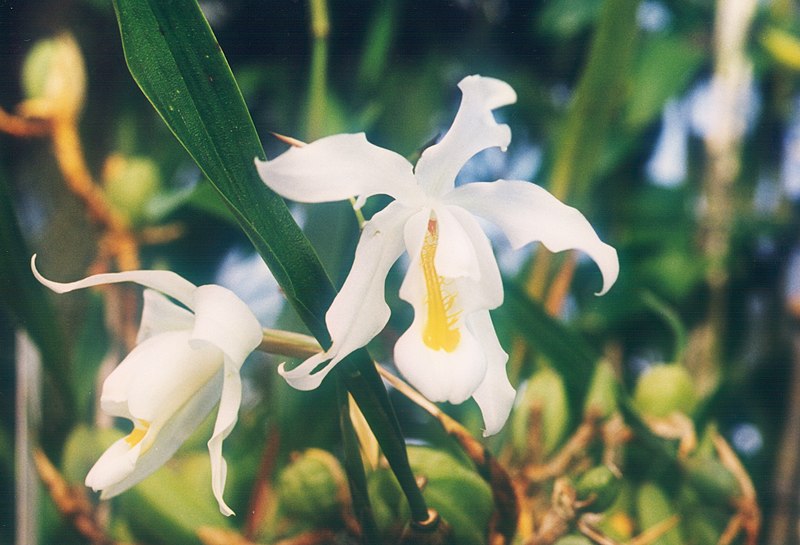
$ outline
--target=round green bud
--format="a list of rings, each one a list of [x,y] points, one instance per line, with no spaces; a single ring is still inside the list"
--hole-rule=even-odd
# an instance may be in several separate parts
[[[57,116],[67,117],[77,115],[83,105],[86,89],[86,72],[82,54],[74,38],[68,33],[62,33],[54,37],[37,41],[26,56],[22,68],[22,85],[26,98],[39,104],[28,104],[28,114],[42,117]]]
[[[615,501],[620,491],[622,482],[607,466],[597,466],[583,473],[577,480],[575,484],[575,488],[578,500],[590,502],[584,509],[590,512],[602,512],[609,508]]]
[[[342,496],[342,492],[346,490],[346,482],[344,472],[336,458],[328,452],[320,449],[308,449],[301,454],[282,471],[278,478],[276,487],[282,512],[290,517],[316,523],[323,523],[335,517],[340,513]]]
[[[688,415],[693,411],[698,401],[692,379],[687,370],[680,364],[675,363],[669,364],[655,365],[644,372],[640,377],[635,387],[634,398],[635,405],[643,414],[659,418],[664,418],[675,412],[680,412]]]
[[[741,495],[741,489],[735,476],[716,459],[708,458],[691,458],[684,463],[688,481],[698,494],[706,503],[718,505],[727,505],[731,499]]]
[[[570,416],[569,407],[563,380],[559,374],[549,368],[543,368],[535,373],[526,383],[520,405],[512,414],[511,424],[512,438],[515,449],[519,452],[524,452],[530,444],[531,420],[531,415],[535,414],[540,418],[542,450],[545,455],[552,453],[561,442],[567,430]]]
[[[107,158],[103,172],[104,185],[106,196],[116,210],[124,214],[133,223],[139,223],[146,215],[146,206],[161,188],[161,177],[158,167],[151,159],[144,157],[131,157],[115,154]]]

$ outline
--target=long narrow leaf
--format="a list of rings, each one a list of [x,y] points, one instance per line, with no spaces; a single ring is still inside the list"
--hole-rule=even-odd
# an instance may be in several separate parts
[[[573,414],[581,414],[581,408],[589,387],[590,378],[593,373],[597,356],[580,336],[546,312],[541,304],[530,299],[521,287],[511,282],[505,282],[506,299],[502,307],[497,311],[514,318],[509,321],[519,326],[518,334],[524,336],[531,346],[549,359],[555,371],[562,376]]]
[[[75,417],[75,401],[72,388],[71,369],[69,355],[65,350],[64,337],[58,323],[53,319],[54,313],[53,307],[44,287],[35,280],[30,271],[30,253],[25,244],[12,203],[10,191],[4,173],[0,170],[0,312],[6,312],[18,327],[24,328],[39,348],[45,373],[45,392],[49,400],[45,408],[46,416],[41,441],[49,455],[57,456]]]
[[[558,145],[550,178],[550,190],[562,200],[569,195],[584,198],[593,176],[611,127],[611,121],[621,108],[626,91],[637,31],[636,16],[639,0],[605,0],[603,4],[590,49],[589,56],[574,95]]]
[[[189,1],[117,0],[115,4],[125,56],[132,75],[165,122],[225,200],[245,232],[267,263],[292,304],[317,337],[328,335],[321,319],[335,292],[311,246],[291,216],[283,200],[266,187],[258,176],[254,164],[255,157],[264,158],[264,153],[248,111],[222,51],[197,4]]]

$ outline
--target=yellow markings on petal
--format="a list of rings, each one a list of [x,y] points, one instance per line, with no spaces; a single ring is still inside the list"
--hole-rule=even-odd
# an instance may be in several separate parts
[[[457,326],[459,312],[454,311],[455,293],[446,293],[447,280],[438,274],[435,267],[435,257],[438,244],[438,223],[433,215],[429,220],[421,252],[421,262],[427,294],[426,300],[427,314],[423,334],[423,342],[431,349],[452,352],[457,348],[461,338],[461,334]]]
[[[150,422],[143,420],[137,420],[134,429],[130,433],[125,439],[125,440],[131,447],[135,447],[144,438],[148,431],[150,427]]]

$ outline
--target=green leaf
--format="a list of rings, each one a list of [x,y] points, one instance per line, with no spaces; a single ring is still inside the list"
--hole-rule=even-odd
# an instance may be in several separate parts
[[[572,38],[580,32],[588,28],[598,17],[602,7],[602,0],[554,0],[547,3],[538,20],[538,25],[546,35],[566,39]]]
[[[48,400],[46,405],[42,441],[48,455],[55,457],[70,428],[74,413],[74,398],[72,389],[67,386],[73,384],[68,352],[65,348],[63,333],[54,317],[55,312],[45,288],[34,279],[30,267],[31,252],[26,246],[12,203],[11,194],[4,172],[0,169],[0,302],[0,311],[8,313],[15,325],[25,329],[39,349],[45,374],[45,394]]]
[[[257,174],[254,159],[265,157],[248,111],[222,51],[197,4],[189,1],[117,0],[115,5],[125,56],[132,75],[162,118],[217,190],[272,271],[290,302],[317,337],[327,340],[327,331],[321,319],[335,292],[310,244],[292,218],[283,200],[266,187]]]
[[[627,89],[630,62],[636,41],[636,16],[639,0],[605,0],[601,8],[600,15],[593,37],[588,59],[575,92],[564,126],[560,134],[550,180],[550,191],[561,200],[571,193],[583,197],[595,176],[599,158],[602,154],[614,116],[622,106]]]
[[[184,545],[201,545],[196,532],[202,526],[227,527],[230,521],[220,513],[211,491],[210,466],[207,453],[196,453],[176,458],[170,463],[119,497],[122,512],[135,536],[145,542]]]
[[[522,288],[511,282],[505,282],[506,300],[497,312],[506,316],[509,320],[535,349],[549,359],[554,369],[563,379],[572,415],[580,415],[593,373],[597,357],[580,336],[546,312],[540,303],[534,301],[527,296]]]
[[[647,41],[642,45],[637,62],[629,101],[627,106],[625,122],[632,128],[642,127],[659,116],[667,100],[682,93],[700,68],[706,56],[703,50],[685,39],[677,36],[658,36]]]
[[[70,378],[70,383],[75,393],[76,411],[78,418],[87,421],[93,420],[93,396],[96,387],[97,371],[108,351],[109,345],[108,333],[105,326],[104,305],[103,297],[96,293],[90,293],[88,306],[85,312],[82,326],[75,341],[73,363],[75,371]]]

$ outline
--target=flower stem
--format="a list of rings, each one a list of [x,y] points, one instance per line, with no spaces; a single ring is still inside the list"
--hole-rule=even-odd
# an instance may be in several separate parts
[[[366,544],[380,543],[379,532],[373,514],[368,492],[365,472],[355,431],[350,417],[348,392],[340,375],[337,375],[337,401],[339,421],[344,453],[344,468],[348,480],[352,504],[355,515],[361,526],[361,541]]]
[[[310,10],[310,23],[313,41],[312,48],[311,68],[309,80],[309,96],[307,124],[307,138],[312,141],[324,135],[324,126],[327,103],[326,97],[327,93],[328,36],[330,27],[326,0],[310,0],[309,4]]]

